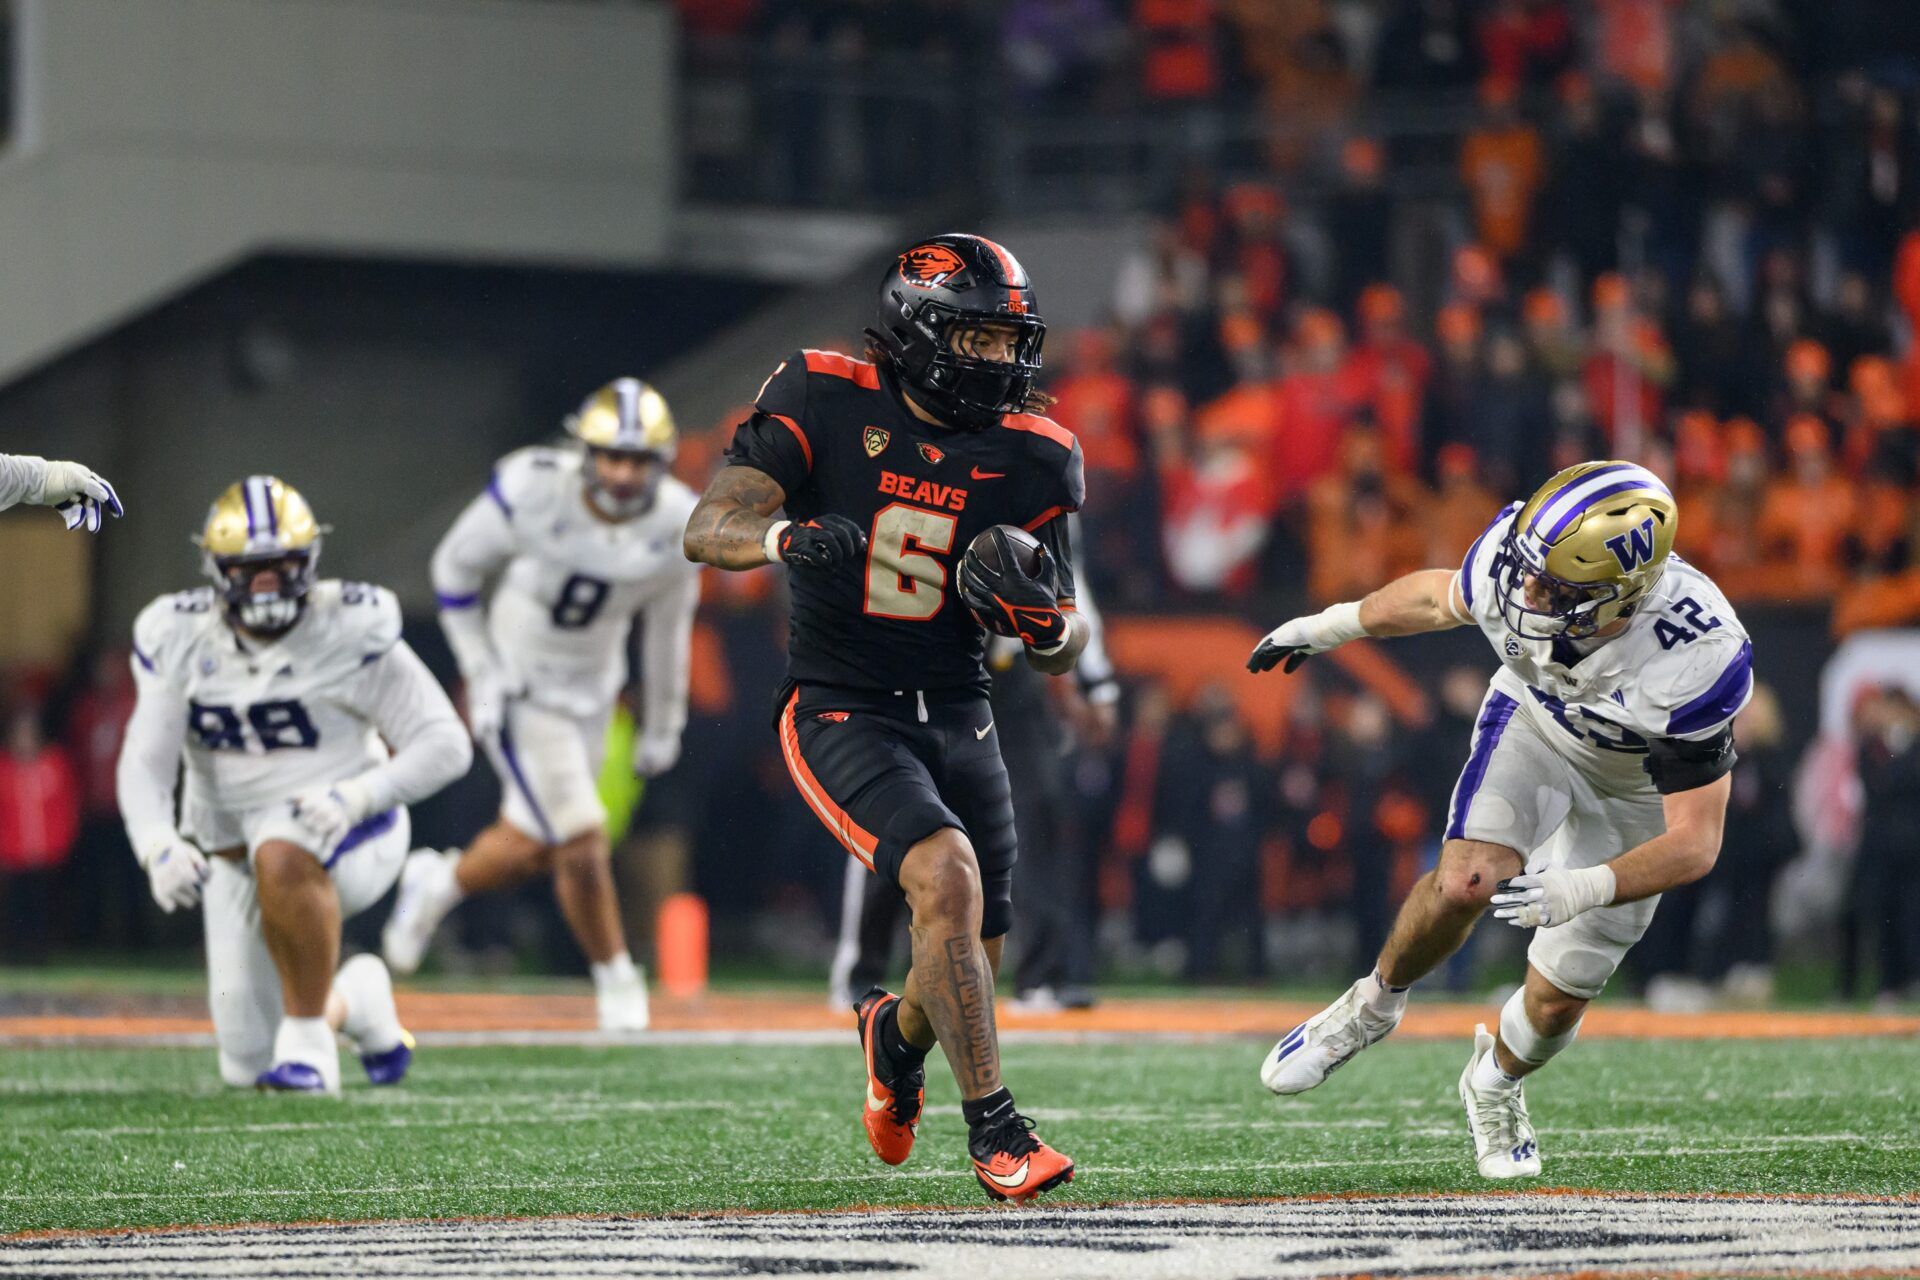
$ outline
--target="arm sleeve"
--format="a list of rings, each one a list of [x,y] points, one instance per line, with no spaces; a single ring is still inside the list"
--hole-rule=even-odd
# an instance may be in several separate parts
[[[486,630],[482,594],[487,582],[512,556],[517,546],[506,507],[498,497],[498,477],[467,506],[436,548],[430,565],[441,625],[463,674],[493,665],[495,658]]]
[[[137,700],[125,731],[116,769],[117,803],[134,852],[143,866],[176,836],[175,792],[187,718],[187,700],[184,691],[146,664],[150,661],[137,646],[132,661]]]
[[[1721,726],[1712,737],[1705,739],[1655,738],[1650,741],[1646,767],[1657,791],[1665,796],[1706,786],[1733,771],[1738,759],[1730,722]]]
[[[737,428],[726,453],[727,463],[754,467],[774,479],[788,495],[796,491],[812,471],[813,449],[806,424],[808,370],[804,356],[797,352],[781,364],[760,388],[751,416]]]
[[[1104,644],[1104,621],[1096,605],[1090,584],[1079,583],[1075,597],[1076,607],[1089,624],[1089,636],[1087,644],[1075,666],[1075,673],[1083,690],[1090,692],[1115,680],[1117,671]],[[1079,531],[1077,517],[1061,517],[1069,522],[1069,534]],[[1117,689],[1109,689],[1107,694],[1117,697]]]
[[[687,573],[645,606],[642,623],[641,721],[640,732],[647,737],[678,737],[686,727],[692,627],[701,583],[697,573]]]
[[[422,800],[466,773],[472,760],[472,744],[449,699],[423,663],[403,640],[362,666],[363,701],[377,730],[393,750],[393,757],[357,778],[368,786],[372,813]]]
[[[1074,440],[1054,481],[1040,497],[1041,510],[1026,526],[1056,560],[1058,575],[1056,596],[1063,602],[1075,602],[1077,588],[1071,556],[1071,541],[1068,517],[1080,509],[1085,499],[1084,460],[1078,441]]]
[[[46,465],[45,460],[37,456],[0,454],[0,510],[33,500],[41,491],[44,482]]]
[[[1056,565],[1056,598],[1064,604],[1077,604],[1078,587],[1071,557],[1071,539],[1067,514],[1063,513],[1052,517],[1032,531],[1035,538],[1049,553]]]

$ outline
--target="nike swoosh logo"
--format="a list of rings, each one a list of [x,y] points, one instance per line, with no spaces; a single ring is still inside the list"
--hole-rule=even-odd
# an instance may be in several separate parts
[[[985,726],[975,731],[976,736],[976,740],[984,740],[985,736],[993,729],[993,722],[990,720]]]
[[[1010,1189],[1019,1187],[1025,1182],[1031,1160],[1023,1160],[1016,1172],[1011,1175],[1000,1175],[982,1167],[981,1171],[990,1179],[1001,1186]]]
[[[866,1103],[868,1110],[877,1113],[887,1110],[891,1103],[878,1097],[873,1091],[871,1080],[868,1087]]]
[[[984,472],[976,466],[971,469],[971,478],[975,480],[982,480],[998,478],[1004,478],[1005,473],[995,472]]]

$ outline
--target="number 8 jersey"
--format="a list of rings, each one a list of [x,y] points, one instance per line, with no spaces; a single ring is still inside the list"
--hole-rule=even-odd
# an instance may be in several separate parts
[[[647,729],[677,732],[684,718],[688,634],[698,594],[698,570],[681,551],[685,525],[698,498],[683,483],[665,475],[650,510],[617,524],[595,517],[583,501],[582,452],[533,446],[502,458],[483,493],[475,498],[444,537],[433,558],[432,577],[444,622],[479,608],[486,581],[497,573],[498,583],[488,601],[483,652],[461,651],[475,647],[461,627],[447,627],[463,672],[499,660],[527,681],[529,702],[577,718],[605,716],[625,679],[627,642],[636,614],[645,613],[644,725]]]
[[[884,368],[840,354],[811,349],[793,354],[770,375],[756,398],[754,414],[737,429],[727,460],[764,472],[782,487],[787,518],[802,522],[832,512],[851,518],[868,535],[868,561],[853,572],[793,573],[788,677],[800,683],[889,690],[988,687],[984,657],[986,635],[958,593],[953,569],[973,538],[996,524],[1016,525],[1034,534],[1056,561],[1058,598],[1069,607],[1075,594],[1066,518],[1085,498],[1082,451],[1070,432],[1038,414],[1009,414],[997,426],[968,430],[930,425],[909,412]]]

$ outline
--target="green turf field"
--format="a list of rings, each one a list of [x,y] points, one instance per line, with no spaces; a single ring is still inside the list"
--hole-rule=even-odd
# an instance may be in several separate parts
[[[869,1154],[858,1122],[863,1081],[851,1036],[846,1045],[794,1044],[425,1049],[406,1084],[386,1091],[353,1084],[343,1100],[259,1096],[218,1086],[211,1050],[61,1048],[0,1050],[0,1230],[256,1221],[694,1211],[727,1207],[818,1208],[858,1204],[975,1205],[984,1199],[966,1169],[956,1095],[938,1057],[930,1062],[929,1109],[913,1159],[896,1172]],[[1393,1041],[1371,1050],[1314,1094],[1283,1101],[1265,1094],[1255,1078],[1262,1042],[1175,1042],[1011,1043],[1006,1077],[1046,1138],[1078,1160],[1079,1178],[1054,1198],[1095,1202],[1177,1197],[1251,1197],[1320,1192],[1478,1190],[1454,1087],[1468,1044]],[[1901,1194],[1920,1190],[1920,1133],[1913,1122],[1920,1041],[1888,1038],[1856,1041],[1583,1041],[1533,1083],[1529,1096],[1547,1165],[1543,1184],[1619,1190]]]

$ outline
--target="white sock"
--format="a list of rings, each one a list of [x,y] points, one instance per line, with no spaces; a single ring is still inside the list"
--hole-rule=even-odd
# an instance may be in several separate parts
[[[1517,1088],[1521,1078],[1509,1075],[1499,1067],[1496,1051],[1490,1049],[1475,1065],[1471,1078],[1471,1084],[1475,1090],[1483,1092],[1505,1091]]]
[[[449,851],[427,864],[434,869],[428,879],[424,905],[436,923],[462,901],[465,896],[454,873],[460,856],[459,851]]]
[[[319,1070],[331,1089],[337,1089],[339,1082],[338,1048],[333,1031],[324,1017],[299,1018],[283,1017],[276,1032],[273,1057],[275,1063],[296,1062],[312,1066]]]
[[[1408,987],[1391,987],[1384,982],[1377,968],[1359,982],[1362,1002],[1370,1012],[1380,1016],[1396,1017],[1406,1008]]]
[[[333,991],[342,1001],[344,1013],[341,1031],[352,1040],[361,1053],[384,1053],[398,1046],[404,1038],[404,1031],[397,1016],[390,976],[385,965],[378,957],[369,953],[355,956],[348,960],[336,975]]]
[[[603,993],[614,988],[631,985],[639,981],[639,973],[629,954],[624,951],[605,962],[591,964],[590,969],[596,992]]]

